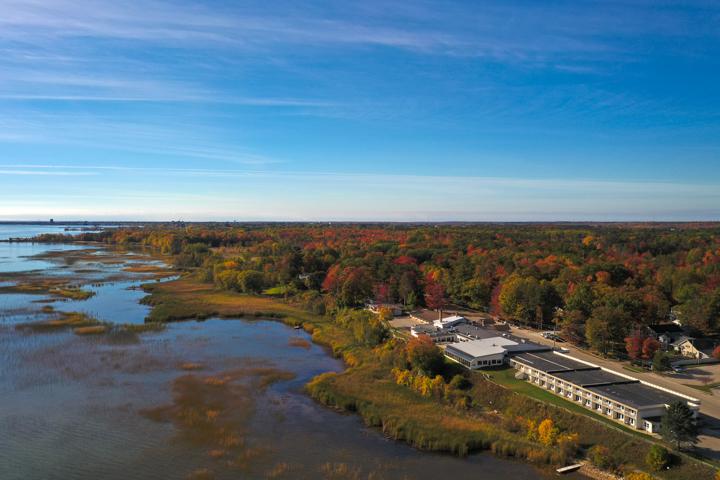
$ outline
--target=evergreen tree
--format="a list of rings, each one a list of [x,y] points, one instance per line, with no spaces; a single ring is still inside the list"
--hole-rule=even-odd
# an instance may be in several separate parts
[[[697,442],[698,428],[692,410],[681,400],[670,405],[666,413],[662,418],[661,429],[661,436],[667,441],[674,444],[679,449],[685,444],[693,445]]]

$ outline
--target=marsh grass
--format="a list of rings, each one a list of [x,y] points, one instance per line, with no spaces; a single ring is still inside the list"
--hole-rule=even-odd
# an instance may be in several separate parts
[[[211,317],[232,318],[268,318],[281,319],[286,323],[295,325],[314,318],[312,314],[287,304],[276,298],[252,296],[228,291],[217,290],[212,286],[186,277],[177,280],[166,282],[143,285],[143,289],[150,295],[143,299],[142,303],[153,307],[146,320],[153,322],[168,322],[191,319],[206,319]]]
[[[138,334],[150,332],[159,332],[165,330],[166,325],[158,323],[132,324],[114,324],[103,322],[83,312],[56,312],[50,305],[42,308],[43,313],[56,316],[47,320],[36,322],[27,322],[16,325],[17,330],[39,333],[51,333],[71,329],[76,335],[97,335],[106,334],[112,343],[123,344],[136,343],[138,339]]]
[[[189,371],[193,371],[202,370],[206,367],[203,364],[190,362],[187,362],[180,364],[179,368],[182,370]]]
[[[158,322],[148,322],[150,323],[136,324],[125,324],[118,326],[123,330],[128,332],[133,333],[160,332],[166,330],[166,325]]]
[[[195,447],[205,449],[209,458],[228,467],[243,469],[251,468],[257,459],[267,453],[267,449],[248,440],[248,437],[258,398],[272,384],[294,378],[294,373],[267,366],[265,367],[249,367],[226,371],[211,375],[185,374],[175,379],[172,386],[173,400],[171,404],[144,410],[139,413],[153,421],[173,423],[176,428],[178,441],[186,442]],[[196,364],[185,364],[189,370],[196,370]]]
[[[65,284],[57,280],[47,279],[40,281],[34,281],[30,283],[22,283],[10,286],[0,287],[0,294],[7,293],[42,295],[48,295],[69,300],[81,301],[86,300],[95,295],[95,292],[83,289],[79,287]]]
[[[298,337],[293,337],[288,342],[289,346],[302,348],[306,349],[310,349],[311,347],[311,343],[305,339]]]
[[[73,329],[73,333],[80,335],[92,335],[103,334],[108,331],[108,327],[104,325],[97,325],[95,326],[77,327]]]
[[[78,312],[61,312],[58,317],[39,322],[33,322],[23,323],[16,325],[16,330],[21,330],[41,333],[46,332],[58,331],[70,328],[76,329],[79,328],[96,326],[100,324],[98,320],[84,313]]]

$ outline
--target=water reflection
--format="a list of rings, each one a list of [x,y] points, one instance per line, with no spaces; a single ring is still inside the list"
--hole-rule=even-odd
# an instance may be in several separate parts
[[[213,319],[203,322],[175,323],[163,332],[144,335],[139,343],[117,345],[101,337],[78,337],[66,332],[49,335],[22,335],[9,328],[0,328],[0,350],[8,353],[0,368],[0,389],[4,407],[0,415],[0,429],[13,434],[0,436],[0,479],[45,478],[49,479],[128,478],[129,467],[133,478],[185,478],[188,474],[205,470],[218,478],[266,478],[272,471],[276,478],[366,478],[404,478],[427,479],[450,473],[458,478],[495,478],[500,475],[531,479],[540,477],[527,465],[499,460],[484,454],[466,459],[422,453],[404,445],[387,440],[375,431],[365,429],[357,418],[324,409],[302,394],[302,386],[317,373],[342,370],[342,365],[315,344],[307,348],[287,348],[291,338],[309,339],[307,335],[276,322]],[[263,389],[243,390],[243,397],[230,401],[229,406],[249,408],[251,416],[245,418],[237,435],[244,445],[230,460],[212,456],[218,445],[194,442],[192,430],[180,436],[177,423],[154,421],[139,413],[177,403],[172,387],[179,377],[206,378],[224,378],[228,373],[261,367],[291,373]],[[199,365],[200,370],[184,370],[188,363]]]

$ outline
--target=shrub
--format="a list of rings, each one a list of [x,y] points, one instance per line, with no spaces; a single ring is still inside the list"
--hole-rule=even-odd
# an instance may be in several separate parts
[[[653,445],[650,449],[645,458],[646,463],[648,467],[656,471],[660,471],[667,466],[670,460],[670,455],[667,449],[659,445]]]
[[[609,449],[603,445],[596,445],[589,449],[588,454],[588,458],[592,464],[599,468],[606,470],[612,469],[616,465],[612,457]]]
[[[671,366],[670,358],[668,354],[659,350],[654,353],[652,363],[652,367],[653,371],[665,371],[670,370]]]
[[[579,435],[576,433],[572,433],[570,434],[563,434],[558,437],[557,442],[558,450],[566,457],[574,457],[577,452],[579,448]]]
[[[655,480],[653,476],[644,472],[631,472],[625,476],[625,480]]]
[[[421,335],[420,336],[409,340],[407,344],[406,351],[408,360],[413,367],[418,370],[423,372],[428,375],[433,376],[442,371],[444,363],[444,357],[442,352],[432,341],[428,335]]]

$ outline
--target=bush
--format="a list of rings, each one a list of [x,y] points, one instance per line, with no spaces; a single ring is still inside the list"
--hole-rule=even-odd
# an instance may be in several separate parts
[[[653,371],[665,371],[670,370],[671,366],[670,358],[668,354],[659,350],[655,352],[652,362],[652,367]]]
[[[588,454],[588,458],[592,464],[601,469],[607,470],[611,470],[615,467],[615,463],[608,448],[602,445],[596,445],[589,449]]]
[[[245,293],[258,293],[263,290],[264,277],[261,272],[252,270],[244,270],[237,274],[237,285],[239,290]]]
[[[443,370],[444,362],[444,357],[442,352],[432,341],[427,335],[419,335],[421,336],[410,339],[407,344],[406,351],[408,360],[413,367],[429,376],[433,376],[439,373]]]
[[[670,459],[670,455],[667,449],[659,445],[653,445],[650,449],[645,458],[646,463],[648,467],[655,471],[659,471],[665,468],[669,463]]]
[[[625,476],[625,480],[655,480],[653,476],[644,472],[631,472]]]

